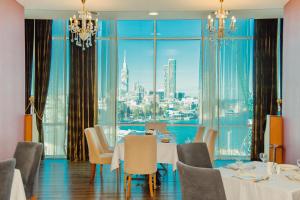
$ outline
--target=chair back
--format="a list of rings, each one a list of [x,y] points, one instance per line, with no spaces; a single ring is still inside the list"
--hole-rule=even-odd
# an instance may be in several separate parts
[[[215,145],[217,134],[219,132],[215,131],[217,130],[211,129],[207,132],[207,134],[205,142],[207,144],[210,157],[212,163],[214,160]]]
[[[221,176],[219,170],[204,168],[194,167],[190,166],[178,161],[177,166],[179,171],[181,187],[182,195],[182,200],[191,200],[195,199],[200,200],[226,200],[226,196]]]
[[[14,155],[14,157],[16,160],[16,168],[20,170],[24,187],[26,196],[27,200],[28,199],[35,195],[36,189],[38,185],[37,180],[38,182],[38,177],[41,158],[43,153],[43,146],[41,143],[29,142],[19,142],[17,145]]]
[[[212,168],[212,166],[208,150],[207,145],[206,143],[191,143],[187,144],[177,145],[177,149],[179,161],[188,165],[196,167],[208,168]]]
[[[0,164],[0,199],[3,200],[10,200],[11,191],[13,179],[15,166],[16,162],[15,159],[9,159],[11,160],[1,161]]]
[[[90,163],[94,164],[98,162],[97,161],[100,155],[104,153],[104,150],[102,146],[101,145],[100,141],[96,132],[95,128],[88,128],[84,130],[88,145],[89,155],[89,159]]]
[[[124,138],[124,146],[125,150],[124,161],[124,169],[125,173],[132,174],[152,174],[156,172],[157,170],[157,143],[156,138],[155,136],[147,135],[143,136],[133,135],[129,135]]]
[[[195,143],[203,142],[203,136],[205,131],[205,127],[203,126],[199,126],[194,140]]]
[[[101,145],[104,151],[106,152],[110,152],[109,147],[109,145],[106,137],[102,126],[98,125],[94,125],[96,126],[94,127],[96,131],[98,137]]]
[[[157,130],[162,133],[164,134],[168,134],[170,132],[167,129],[167,125],[166,123],[154,122],[149,122],[145,124],[145,126],[146,130],[153,129],[153,130]]]

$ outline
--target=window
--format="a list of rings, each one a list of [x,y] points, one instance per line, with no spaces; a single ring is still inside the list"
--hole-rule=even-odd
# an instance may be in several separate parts
[[[253,54],[253,19],[237,20],[237,31],[233,33],[228,33],[224,40],[212,40],[206,28],[206,20],[194,20],[109,20],[99,21],[99,30],[96,38],[97,42],[98,110],[98,123],[104,127],[106,135],[111,145],[114,145],[115,141],[132,131],[144,131],[145,123],[149,121],[167,122],[169,131],[175,135],[178,143],[184,143],[188,140],[193,140],[199,124],[219,130],[216,153],[219,158],[231,158],[235,156],[250,156],[249,152],[251,132],[253,96],[252,92]],[[46,155],[65,155],[67,113],[69,52],[68,31],[67,22],[63,20],[54,20],[53,31],[52,68],[44,122]]]

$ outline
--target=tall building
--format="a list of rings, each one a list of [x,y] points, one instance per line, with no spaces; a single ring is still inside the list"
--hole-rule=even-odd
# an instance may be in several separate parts
[[[122,64],[121,77],[121,82],[120,95],[122,96],[127,94],[129,90],[129,72],[128,67],[126,61],[126,52],[124,52],[123,65]]]
[[[144,98],[145,92],[145,91],[144,87],[138,82],[135,82],[134,87],[134,91],[136,96],[136,100],[137,104],[143,103],[142,102]]]
[[[164,85],[165,99],[174,98],[176,98],[176,60],[174,59],[169,59],[168,61],[168,65],[164,65]]]

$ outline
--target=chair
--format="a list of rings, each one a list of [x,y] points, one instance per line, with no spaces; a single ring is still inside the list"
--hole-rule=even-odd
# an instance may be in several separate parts
[[[124,188],[126,192],[126,197],[130,196],[132,174],[143,175],[148,175],[149,179],[149,184],[150,196],[153,197],[153,187],[152,180],[154,177],[154,188],[156,188],[157,154],[157,144],[156,137],[151,135],[143,136],[129,135],[124,138],[125,151],[124,158]]]
[[[226,196],[221,176],[219,170],[204,168],[194,167],[190,166],[178,161],[177,166],[179,171],[181,187],[182,195],[182,200],[195,200],[193,199],[202,200],[226,200]]]
[[[181,162],[194,167],[211,168],[212,168],[212,166],[208,150],[207,145],[206,143],[191,143],[187,144],[177,145],[177,149],[179,161],[181,161]]]
[[[19,169],[21,174],[25,192],[26,198],[29,199],[31,198],[34,199],[36,198],[35,194],[37,191],[38,183],[38,179],[40,163],[43,151],[43,146],[41,143],[29,142],[19,142],[17,145],[14,155],[14,157],[16,160],[16,169]]]
[[[194,140],[195,143],[203,142],[203,136],[205,131],[205,127],[203,126],[199,126]]]
[[[157,130],[162,133],[164,134],[168,134],[170,133],[167,129],[167,125],[166,123],[154,122],[149,122],[145,124],[145,126],[146,130],[153,129],[153,130]]]
[[[99,125],[95,125],[94,129],[95,127],[95,129],[99,139],[102,147],[105,153],[113,153],[113,149],[109,146],[107,139],[104,133],[103,127]]]
[[[214,160],[214,155],[215,147],[215,143],[217,135],[218,132],[216,130],[212,129],[210,129],[207,133],[205,137],[204,142],[207,144],[210,157],[212,163]]]
[[[111,164],[112,156],[114,154],[110,153],[106,153],[103,148],[98,137],[98,135],[96,132],[95,128],[88,128],[84,130],[88,145],[89,153],[89,161],[91,164],[91,173],[90,182],[91,184],[94,180],[96,167],[96,164],[100,164],[100,174],[102,174],[103,168],[103,164]],[[118,170],[117,173],[118,175]]]
[[[15,166],[16,162],[15,159],[9,159],[11,160],[1,161],[0,164],[0,199],[3,200],[10,200],[11,191],[13,180]]]

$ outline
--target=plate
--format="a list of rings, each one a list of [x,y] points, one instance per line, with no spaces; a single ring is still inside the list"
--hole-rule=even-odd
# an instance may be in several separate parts
[[[298,166],[289,164],[278,164],[278,166],[279,166],[281,170],[286,171],[295,170],[299,170]]]

